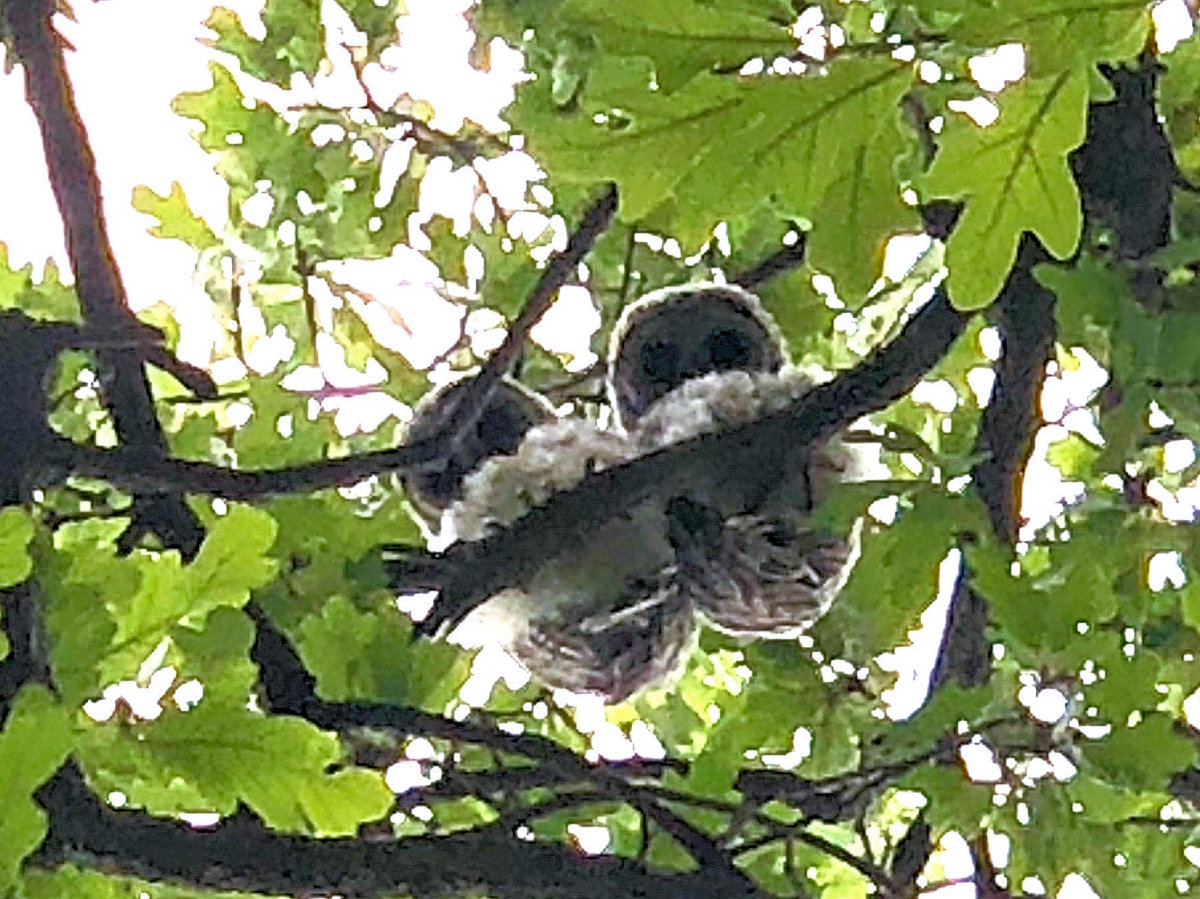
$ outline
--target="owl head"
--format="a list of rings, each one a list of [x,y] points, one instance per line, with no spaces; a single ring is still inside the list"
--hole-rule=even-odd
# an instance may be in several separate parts
[[[462,496],[463,479],[490,457],[515,453],[528,431],[536,425],[553,420],[554,412],[548,400],[513,379],[504,379],[498,385],[491,399],[457,450],[443,467],[404,474],[402,483],[413,508],[428,525],[436,525],[444,511]],[[407,437],[409,443],[433,437],[443,425],[443,415],[471,380],[465,379],[427,393],[417,407]]]
[[[699,283],[655,290],[627,306],[613,332],[609,354],[611,403],[620,425],[631,428],[657,400],[689,380],[719,371],[776,372],[789,361],[784,338],[758,298],[737,286]]]

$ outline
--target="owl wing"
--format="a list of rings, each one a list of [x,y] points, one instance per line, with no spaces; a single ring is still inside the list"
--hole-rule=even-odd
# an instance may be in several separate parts
[[[810,627],[827,609],[848,578],[859,552],[858,527],[848,537],[839,537],[806,525],[800,516],[736,516],[724,522],[719,539],[712,541],[705,553],[687,553],[681,558],[680,573],[683,592],[690,596],[700,614],[716,629],[732,634],[776,638],[792,638]]]
[[[535,678],[546,685],[578,692],[599,694],[612,702],[620,702],[642,689],[668,680],[677,670],[693,643],[697,629],[694,608],[680,586],[674,569],[665,569],[656,579],[630,592],[643,597],[602,613],[583,614],[583,610],[566,609],[562,614],[534,617],[510,648],[513,654]]]

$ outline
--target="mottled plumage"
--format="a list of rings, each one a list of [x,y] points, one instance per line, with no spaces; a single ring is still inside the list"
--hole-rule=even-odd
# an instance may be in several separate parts
[[[753,295],[731,286],[697,285],[649,294],[625,310],[612,347],[612,397],[625,427],[631,429],[644,453],[702,433],[712,433],[751,421],[791,404],[823,379],[825,373],[789,365],[785,343],[772,318]],[[845,535],[826,534],[805,525],[806,517],[838,481],[855,477],[857,461],[854,448],[836,439],[823,446],[797,452],[792,473],[758,508],[724,516],[711,498],[683,498],[700,533],[685,535],[678,520],[673,521],[681,587],[710,626],[734,635],[784,638],[797,636],[823,614],[844,585],[859,553],[859,527]]]
[[[543,683],[575,692],[597,693],[616,703],[646,687],[660,684],[670,679],[694,644],[697,631],[689,598],[681,590],[672,569],[665,569],[655,581],[634,586],[627,606],[593,614],[579,605],[557,614],[532,618],[523,634],[511,647],[515,656]]]
[[[718,524],[705,535],[690,534],[677,542],[678,578],[682,594],[690,598],[699,614],[713,627],[731,635],[749,635],[780,639],[797,637],[825,613],[848,578],[859,551],[858,527],[846,540],[806,527],[803,515],[788,516],[736,516]]]
[[[469,616],[472,629],[504,647],[541,683],[550,687],[598,694],[617,702],[643,688],[669,679],[694,641],[697,623],[690,599],[679,590],[664,512],[659,504],[649,501],[607,521],[566,553],[544,559],[532,576],[494,596]],[[633,458],[639,453],[630,435],[602,430],[582,419],[565,419],[531,429],[515,453],[491,458],[463,481],[463,497],[447,511],[443,527],[461,539],[480,540],[494,527],[511,525],[530,509],[579,483],[587,474]]]

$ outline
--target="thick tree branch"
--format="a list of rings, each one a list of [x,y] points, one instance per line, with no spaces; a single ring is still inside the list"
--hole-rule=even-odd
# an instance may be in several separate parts
[[[1101,70],[1113,87],[1115,96],[1110,100],[1089,105],[1086,138],[1070,159],[1080,190],[1089,227],[1104,223],[1112,229],[1116,250],[1122,257],[1138,260],[1170,242],[1173,187],[1183,182],[1170,141],[1164,132],[1156,102],[1157,79],[1162,69],[1153,50],[1146,50],[1133,68],[1102,66]]]
[[[31,864],[51,868],[71,862],[108,873],[178,883],[194,887],[296,896],[340,895],[356,899],[400,895],[429,899],[483,894],[506,899],[578,897],[582,899],[625,899],[632,896],[695,899],[753,896],[753,892],[739,893],[704,872],[677,875],[649,873],[633,862],[609,856],[586,857],[560,846],[526,841],[496,827],[446,836],[374,841],[359,839],[320,839],[274,834],[244,814],[207,831],[129,811],[112,810],[95,798],[73,765],[62,772],[37,795],[50,816],[50,833]]]
[[[62,41],[51,24],[55,3],[51,0],[4,3],[4,9],[18,56],[25,71],[27,95],[42,136],[51,185],[66,231],[66,242],[85,318],[99,328],[133,327],[133,316],[125,305],[125,292],[107,235],[100,186],[95,167],[95,162],[62,59]]]
[[[511,755],[522,755],[541,763],[540,768],[525,786],[595,782],[598,794],[626,802],[678,841],[714,880],[724,880],[732,895],[757,896],[758,890],[716,843],[661,804],[662,797],[651,788],[633,786],[626,778],[660,777],[667,768],[682,769],[681,764],[634,761],[620,764],[592,765],[561,745],[533,734],[510,734],[476,722],[451,720],[412,709],[369,703],[327,703],[315,696],[313,679],[285,638],[260,608],[250,609],[257,626],[252,656],[259,665],[267,705],[275,712],[298,714],[319,726],[344,732],[358,726],[400,735],[421,734],[463,743],[476,743]],[[506,770],[485,783],[480,775],[447,776],[451,790],[484,796],[498,788],[512,790],[528,772],[524,769]],[[558,798],[568,808],[587,801],[587,795],[565,794]],[[520,821],[540,816],[545,810],[515,809]]]
[[[148,459],[123,447],[109,450],[78,446],[60,438],[45,450],[46,460],[82,476],[102,478],[128,489],[160,489],[171,484],[188,491],[245,501],[275,494],[302,492],[336,486],[349,486],[382,472],[427,467],[445,455],[447,443],[441,435],[396,448],[269,471],[240,471],[204,462],[164,458]],[[883,368],[871,363],[833,394],[828,384],[818,392],[824,397],[824,411],[809,407],[796,426],[796,433],[806,435],[819,420],[824,436],[865,413],[887,406],[912,385],[897,392],[890,379],[901,385],[906,382],[905,362],[911,360],[913,371],[909,373],[913,385],[938,359],[966,322],[942,297],[931,302],[912,322],[913,333],[887,356]],[[734,436],[722,435],[722,451],[728,456]],[[829,404],[849,400],[844,416]],[[737,440],[753,439],[755,424]],[[924,352],[919,344],[930,339],[933,352]],[[660,458],[654,465],[665,469],[672,464]],[[880,391],[878,403],[872,400],[872,391]],[[639,480],[625,476],[621,483]],[[661,455],[676,456],[676,449]],[[701,457],[693,466],[704,464]]]
[[[1034,278],[1033,267],[1049,258],[1036,239],[1027,234],[1023,239],[1018,259],[991,313],[1001,339],[1004,353],[995,366],[995,378],[988,406],[983,411],[977,449],[985,455],[974,471],[975,486],[988,508],[996,537],[1011,546],[1016,543],[1020,526],[1020,505],[1024,473],[1041,420],[1040,397],[1048,362],[1052,359],[1056,329],[1054,315],[1055,295]]]
[[[24,685],[36,683],[50,685],[51,677],[45,650],[45,640],[33,582],[27,582],[0,592],[0,613],[3,619],[3,632],[9,644],[8,656],[0,664],[0,728],[4,724],[14,699]]]
[[[1159,122],[1154,98],[1159,64],[1148,51],[1134,69],[1106,68],[1104,73],[1115,89],[1114,100],[1089,105],[1086,139],[1070,158],[1089,227],[1107,223],[1113,230],[1119,255],[1136,259],[1168,244],[1173,188],[1179,177],[1171,147]],[[983,414],[977,449],[985,456],[973,473],[977,491],[987,505],[996,537],[1011,547],[1018,538],[1023,477],[1041,421],[1039,403],[1047,363],[1052,356],[1055,334],[1055,295],[1033,277],[1033,267],[1050,259],[1036,239],[1026,233],[1018,252],[1018,258],[991,313],[1004,345],[1004,355],[997,365],[991,399]],[[986,601],[971,587],[969,572],[963,567],[957,581],[931,682],[935,689],[952,678],[968,686],[981,683],[987,676],[989,661],[985,630],[988,614]]]
[[[113,810],[95,798],[75,766],[67,767],[37,795],[50,816],[50,834],[30,863],[47,868],[71,862],[108,873],[184,884],[192,887],[302,896],[335,894],[362,899],[399,894],[430,898],[482,894],[500,897],[577,897],[603,899],[630,896],[695,897],[759,897],[758,888],[726,862],[719,877],[711,870],[677,875],[652,873],[632,861],[610,857],[584,857],[565,847],[520,839],[507,822],[460,834],[401,839],[316,839],[275,834],[245,813],[205,831],[131,811]],[[618,778],[588,764],[567,750],[541,738],[508,734],[415,711],[377,705],[323,703],[311,694],[312,680],[282,636],[258,610],[253,610],[259,627],[253,656],[264,668],[266,691],[277,712],[299,711],[319,723],[337,714],[337,725],[355,724],[479,743],[600,778],[614,796],[623,796]],[[700,835],[671,815],[672,833],[692,851],[701,852]],[[629,786],[639,800],[653,794]]]
[[[1054,294],[1034,278],[1033,267],[1050,258],[1035,238],[1027,233],[1022,240],[1017,260],[990,314],[1002,338],[1002,356],[995,366],[995,377],[988,405],[983,412],[975,450],[983,457],[972,472],[976,490],[988,509],[993,532],[1004,545],[1014,547],[1018,539],[1022,490],[1025,472],[1041,422],[1040,396],[1055,339]],[[937,689],[952,679],[967,687],[981,685],[990,672],[990,652],[986,635],[988,608],[986,600],[971,587],[969,570],[962,565],[952,594],[947,621],[931,677],[931,689]]]
[[[957,576],[947,612],[945,627],[930,677],[930,694],[952,680],[968,688],[982,685],[990,673],[990,649],[986,632],[989,610],[986,600],[971,587],[968,569],[962,565]]]

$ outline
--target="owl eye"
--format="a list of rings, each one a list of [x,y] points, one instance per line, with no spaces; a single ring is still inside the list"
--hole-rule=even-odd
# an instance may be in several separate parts
[[[641,352],[641,369],[648,382],[658,385],[674,386],[681,381],[681,364],[679,348],[676,344],[659,341],[652,341],[643,346]]]
[[[524,435],[537,421],[530,414],[529,410],[521,407],[508,396],[502,395],[484,410],[475,426],[475,433],[479,447],[485,455],[506,454],[515,451]]]
[[[745,370],[752,367],[754,360],[754,348],[744,334],[731,329],[721,329],[707,336],[703,341],[700,348],[699,357],[694,363],[694,367],[704,373],[715,371]]]

